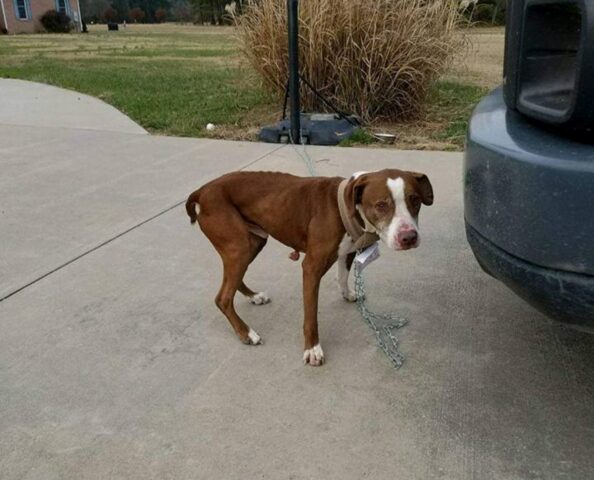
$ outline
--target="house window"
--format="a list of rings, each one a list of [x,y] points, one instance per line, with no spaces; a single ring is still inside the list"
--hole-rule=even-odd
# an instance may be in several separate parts
[[[56,7],[57,11],[63,13],[67,14],[67,5],[66,0],[56,0]]]
[[[30,12],[29,6],[27,4],[27,0],[14,0],[15,6],[15,12],[18,20],[29,20],[30,18],[29,12]]]

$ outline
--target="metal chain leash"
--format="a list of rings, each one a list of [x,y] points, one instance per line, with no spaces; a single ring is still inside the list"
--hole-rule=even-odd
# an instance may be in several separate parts
[[[307,153],[305,148],[305,144],[303,136],[300,130],[300,141],[303,148],[303,155],[299,150],[294,142],[293,138],[289,129],[289,137],[290,143],[296,152],[305,164],[310,176],[314,177],[317,175],[313,161],[311,159]]]
[[[405,357],[399,350],[399,342],[393,331],[402,327],[409,322],[405,319],[392,314],[378,314],[369,310],[366,304],[366,297],[363,274],[359,265],[355,260],[353,267],[354,269],[354,279],[356,299],[356,303],[361,316],[367,322],[374,332],[378,346],[382,349],[396,368],[400,368],[403,364]],[[378,323],[384,324],[380,329]]]
[[[353,264],[356,302],[360,315],[368,324],[372,329],[375,335],[377,344],[384,352],[393,364],[395,368],[399,369],[404,363],[405,357],[399,350],[399,342],[393,331],[399,329],[409,322],[405,319],[392,314],[379,314],[372,311],[367,307],[364,280],[361,269],[358,262],[354,261]],[[290,143],[307,168],[309,173],[312,177],[317,175],[313,161],[306,152],[303,136],[300,136],[301,144],[303,148],[303,153],[301,153],[295,144],[289,132],[289,139]],[[377,324],[385,324],[380,328]]]

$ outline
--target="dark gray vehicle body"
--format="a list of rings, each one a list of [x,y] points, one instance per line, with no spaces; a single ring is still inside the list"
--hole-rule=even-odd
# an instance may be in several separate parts
[[[469,126],[464,169],[464,194],[467,237],[475,256],[485,271],[504,283],[520,296],[554,319],[594,328],[594,145],[580,142],[558,135],[532,122],[505,105],[501,89],[496,89],[479,103],[472,115]]]

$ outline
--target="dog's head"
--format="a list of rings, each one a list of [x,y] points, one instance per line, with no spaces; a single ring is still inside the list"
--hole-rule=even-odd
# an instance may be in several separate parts
[[[357,172],[350,178],[345,190],[345,201],[351,217],[358,214],[369,229],[375,230],[382,240],[391,250],[405,250],[417,247],[421,241],[418,230],[418,217],[421,204],[429,205],[433,204],[433,191],[430,181],[425,174],[392,169],[373,172]]]

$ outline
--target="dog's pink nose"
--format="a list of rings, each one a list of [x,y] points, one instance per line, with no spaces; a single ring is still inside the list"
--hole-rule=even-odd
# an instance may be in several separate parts
[[[398,242],[404,247],[410,247],[414,246],[417,242],[418,236],[416,230],[407,230],[399,232],[398,237]]]

